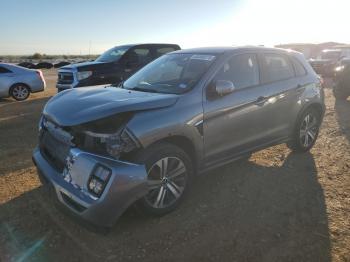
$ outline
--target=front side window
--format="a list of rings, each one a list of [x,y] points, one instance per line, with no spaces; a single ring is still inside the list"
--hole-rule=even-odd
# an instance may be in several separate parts
[[[152,59],[151,53],[150,49],[146,48],[134,48],[136,49],[131,50],[129,54],[129,56],[134,55],[137,59],[138,63],[143,64],[149,63]]]
[[[236,89],[240,89],[252,86],[259,85],[259,71],[258,66],[257,59],[255,54],[240,54],[242,55],[237,55],[232,58],[225,63],[216,75],[215,80],[224,80],[231,81],[234,85]]]
[[[261,78],[263,83],[269,83],[288,79],[292,77],[294,77],[294,71],[292,66],[288,58],[282,55],[271,53],[273,54],[266,54],[262,55],[262,74]]]
[[[186,92],[194,87],[194,86],[208,69],[215,59],[216,57],[212,55],[190,54],[168,54],[157,59],[144,67],[127,80],[124,84],[124,88],[148,92],[171,93],[178,94]]]
[[[109,50],[104,53],[95,60],[97,62],[114,62],[119,60],[126,52],[130,47],[131,46],[118,46],[120,47],[116,47]]]

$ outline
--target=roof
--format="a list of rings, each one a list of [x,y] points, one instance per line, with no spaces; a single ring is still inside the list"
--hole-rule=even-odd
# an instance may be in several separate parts
[[[172,53],[193,53],[212,54],[220,54],[228,52],[240,51],[245,50],[252,50],[256,51],[259,50],[263,50],[268,51],[268,50],[272,51],[276,50],[283,51],[287,51],[283,49],[274,48],[270,48],[261,46],[232,46],[230,47],[205,47],[197,48],[185,49],[179,50]]]

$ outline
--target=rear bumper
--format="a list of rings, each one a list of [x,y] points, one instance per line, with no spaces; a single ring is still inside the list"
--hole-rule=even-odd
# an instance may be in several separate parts
[[[144,166],[115,160],[92,154],[76,149],[71,149],[70,154],[74,159],[70,161],[70,168],[65,170],[69,173],[69,178],[65,177],[50,165],[37,147],[33,154],[33,161],[37,168],[42,181],[46,181],[54,187],[56,196],[61,203],[78,216],[97,226],[111,227],[125,210],[128,207],[138,199],[147,194],[147,173]],[[112,175],[101,197],[97,198],[89,193],[87,187],[87,182],[96,164],[101,164],[108,167],[112,170]]]

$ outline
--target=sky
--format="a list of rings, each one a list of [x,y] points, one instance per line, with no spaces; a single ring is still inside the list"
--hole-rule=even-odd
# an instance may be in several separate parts
[[[98,54],[114,46],[125,44],[158,42],[179,44],[183,48],[207,46],[257,45],[271,46],[282,43],[307,42],[316,43],[331,41],[350,43],[350,0],[175,0],[58,0],[0,0],[0,55],[28,55],[36,52],[50,54]]]

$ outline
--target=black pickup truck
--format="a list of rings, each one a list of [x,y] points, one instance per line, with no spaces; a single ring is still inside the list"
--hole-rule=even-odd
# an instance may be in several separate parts
[[[105,52],[94,61],[68,65],[60,68],[58,72],[58,80],[56,85],[58,92],[65,89],[88,86],[108,84],[119,84],[120,82],[125,80],[138,70],[155,59],[167,53],[181,49],[177,44],[135,44],[133,45],[124,45],[115,47]]]

